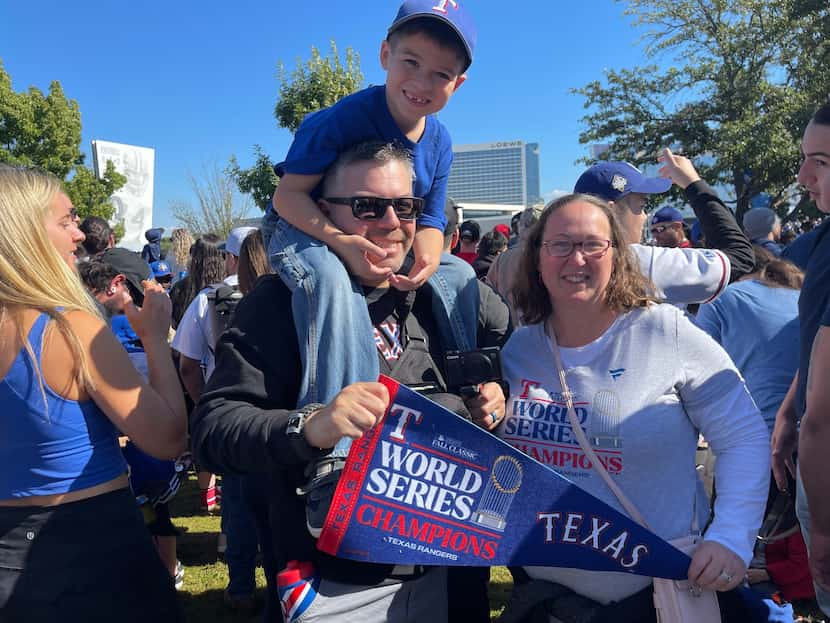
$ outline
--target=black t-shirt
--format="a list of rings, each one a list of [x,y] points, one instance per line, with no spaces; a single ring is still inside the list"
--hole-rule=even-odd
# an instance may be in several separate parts
[[[799,299],[800,345],[799,376],[796,397],[796,408],[799,419],[804,415],[806,407],[806,386],[813,341],[821,325],[830,325],[830,253],[830,219],[826,219],[818,228],[815,244],[806,267],[806,274]]]

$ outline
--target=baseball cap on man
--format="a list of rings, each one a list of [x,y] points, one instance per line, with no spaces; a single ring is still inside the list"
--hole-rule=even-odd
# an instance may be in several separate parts
[[[459,229],[460,231],[460,238],[470,240],[474,242],[478,241],[481,237],[479,224],[471,219],[462,223]]]
[[[474,50],[477,38],[477,31],[471,15],[466,11],[463,5],[467,0],[407,0],[401,5],[393,22],[388,31],[388,35],[410,20],[421,17],[430,17],[440,20],[452,28],[461,41],[467,54],[467,67],[472,63]]]
[[[639,169],[627,162],[608,161],[594,164],[579,177],[574,188],[574,193],[590,194],[601,198],[607,201],[615,201],[631,193],[658,194],[667,192],[671,187],[672,183],[670,179],[647,177]]]
[[[256,227],[237,227],[230,231],[225,242],[219,245],[219,248],[238,257],[241,249],[242,243],[248,235],[257,229]]]
[[[129,283],[136,288],[139,293],[144,291],[142,281],[154,279],[153,272],[149,264],[143,260],[140,254],[129,250],[125,248],[116,247],[105,250],[100,257],[101,261],[109,265],[120,274],[123,274]]]
[[[743,217],[743,227],[748,237],[752,240],[762,238],[766,238],[772,231],[778,219],[774,211],[765,207],[759,207],[748,210]]]
[[[492,231],[498,232],[502,234],[506,238],[510,239],[510,230],[508,226],[504,224],[498,224],[493,227]]]
[[[684,219],[682,215],[677,209],[670,207],[664,207],[654,213],[651,220],[652,225],[653,224],[672,222],[684,222]]]

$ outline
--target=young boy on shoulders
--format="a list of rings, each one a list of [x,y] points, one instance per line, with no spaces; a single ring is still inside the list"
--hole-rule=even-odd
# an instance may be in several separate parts
[[[476,37],[475,25],[460,0],[405,0],[381,45],[380,61],[387,74],[386,85],[368,87],[306,117],[297,132],[284,162],[274,167],[281,180],[263,222],[263,237],[270,235],[269,256],[274,267],[294,293],[291,301],[296,316],[308,317],[310,339],[300,340],[310,348],[305,361],[309,368],[300,401],[325,401],[327,381],[315,377],[328,374],[339,379],[331,387],[342,387],[342,359],[330,351],[313,353],[316,327],[331,321],[358,335],[365,324],[351,315],[347,300],[354,290],[343,266],[331,261],[330,249],[359,277],[388,277],[391,284],[399,290],[411,290],[423,285],[438,268],[442,251],[446,186],[452,160],[452,143],[446,128],[433,116],[446,105],[451,96],[466,79],[466,71],[472,61]],[[389,275],[375,264],[386,256],[383,248],[362,237],[346,235],[321,212],[320,204],[350,202],[355,213],[371,219],[383,214],[385,206],[374,197],[356,198],[324,197],[320,185],[324,172],[341,151],[353,144],[372,139],[398,141],[412,152],[415,174],[414,195],[425,199],[413,247],[415,262],[407,275]],[[353,350],[342,354],[350,361],[377,356]]]

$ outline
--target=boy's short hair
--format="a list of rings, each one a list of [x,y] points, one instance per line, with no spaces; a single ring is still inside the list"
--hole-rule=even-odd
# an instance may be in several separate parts
[[[433,0],[406,0],[401,6],[387,34],[387,41],[394,46],[396,37],[420,34],[428,37],[441,46],[453,50],[461,61],[462,67],[460,73],[464,73],[471,64],[477,36],[476,29],[471,17],[461,5],[465,0],[446,0],[440,3]]]

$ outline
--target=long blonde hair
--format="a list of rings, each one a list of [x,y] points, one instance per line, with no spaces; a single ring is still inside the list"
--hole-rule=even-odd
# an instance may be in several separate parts
[[[171,234],[171,252],[177,264],[181,268],[187,268],[190,257],[190,250],[194,242],[192,234],[186,228],[175,228]]]
[[[63,312],[81,310],[100,318],[99,311],[74,270],[66,264],[49,237],[44,223],[50,212],[52,200],[62,191],[60,181],[52,174],[35,169],[0,165],[0,214],[4,215],[0,230],[0,323],[9,318],[16,324],[18,335],[38,373],[42,391],[42,371],[38,369],[32,346],[24,332],[21,313],[28,308],[47,313],[56,324],[69,346],[75,363],[73,374],[79,387],[92,389],[93,385],[88,369],[87,358],[76,334],[67,321]]]

